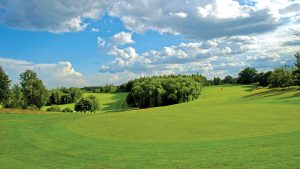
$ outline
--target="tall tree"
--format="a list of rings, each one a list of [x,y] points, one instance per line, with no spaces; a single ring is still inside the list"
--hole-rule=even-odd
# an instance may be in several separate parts
[[[272,73],[269,79],[269,84],[270,82],[271,87],[288,87],[292,85],[293,84],[292,77],[292,71],[290,67],[286,66],[278,68],[276,68]]]
[[[0,67],[0,104],[5,104],[5,103],[9,98],[10,92],[9,90],[11,81],[9,80],[9,76],[5,73],[1,66]]]
[[[298,52],[294,55],[296,59],[295,66],[298,68],[296,69],[300,69],[300,53]]]
[[[251,84],[255,81],[255,77],[257,73],[256,69],[254,68],[246,67],[248,68],[246,68],[239,73],[238,82],[238,83],[243,84]]]
[[[229,76],[227,76],[223,79],[223,83],[228,84],[234,84],[235,82],[234,78],[233,77],[228,75]]]
[[[22,92],[22,88],[18,85],[17,84],[13,86],[11,90],[11,94],[9,100],[5,105],[6,108],[13,108],[17,109],[24,108],[25,104],[24,103],[24,96]]]
[[[299,86],[300,84],[300,54],[299,52],[294,55],[296,59],[295,64],[295,65],[297,69],[293,71],[293,75],[294,83]]]
[[[20,74],[20,82],[22,89],[22,93],[24,94],[25,102],[26,106],[29,107],[35,106],[36,107],[40,109],[40,108],[46,104],[48,95],[46,88],[41,80],[37,78],[37,74],[34,71],[30,70],[26,70],[25,72]]]

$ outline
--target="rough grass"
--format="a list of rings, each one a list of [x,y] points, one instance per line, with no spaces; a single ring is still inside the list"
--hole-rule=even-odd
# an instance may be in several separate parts
[[[126,111],[121,112],[123,100],[118,95],[112,95],[102,99],[103,106],[101,111],[95,114],[74,113],[34,114],[0,114],[0,168],[300,168],[300,100],[298,88],[283,89],[257,89],[252,86],[218,86],[205,88],[201,97],[195,101],[178,105],[149,109]]]

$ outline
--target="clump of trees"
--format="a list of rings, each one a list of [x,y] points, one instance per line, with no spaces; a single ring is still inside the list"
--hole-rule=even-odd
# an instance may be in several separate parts
[[[239,73],[239,75],[237,83],[242,84],[251,84],[255,82],[255,77],[257,73],[257,70],[254,68],[246,67],[248,68],[246,68]]]
[[[287,66],[287,65],[280,67],[274,69],[274,71],[270,71],[257,73],[257,70],[254,68],[248,67],[244,69],[239,73],[237,78],[234,78],[230,76],[226,76],[222,81],[219,77],[215,77],[212,81],[211,79],[210,84],[214,85],[227,84],[251,84],[255,83],[259,86],[266,87],[274,87],[272,88],[278,87],[282,88],[287,87],[294,85],[296,85],[300,86],[300,53],[297,53],[294,55],[296,60],[294,66]]]
[[[162,106],[170,105],[179,103],[186,102],[196,99],[199,95],[202,87],[207,84],[206,78],[200,75],[172,75],[168,76],[163,76],[145,77],[134,80],[129,82],[130,86],[132,87],[126,99],[128,104],[129,105],[137,107],[144,108]]]
[[[94,112],[94,113],[98,110],[100,109],[100,105],[99,101],[96,96],[91,95],[90,96],[83,98],[82,98],[77,102],[75,104],[75,109],[73,109],[77,112],[85,112],[83,113],[90,112]]]
[[[64,104],[73,103],[79,100],[83,96],[82,91],[78,88],[73,87],[69,88],[62,87],[64,88],[59,88],[50,90],[49,93],[49,98],[47,104],[48,105],[57,105]]]
[[[125,91],[123,91],[121,86],[116,86],[112,84],[107,84],[109,85],[94,87],[87,87],[81,88],[83,91],[93,93],[110,93],[123,92]]]
[[[300,53],[297,53],[294,55],[296,59],[295,65],[295,69],[293,70],[292,75],[294,79],[294,83],[299,86],[300,86]]]
[[[20,86],[18,85],[14,85],[11,90],[10,87],[10,80],[8,80],[8,76],[5,73],[1,67],[0,68],[0,80],[1,82],[0,87],[1,85],[0,91],[3,92],[0,97],[1,103],[4,107],[8,108],[12,108],[35,109],[41,109],[46,103],[48,99],[48,93],[46,88],[43,83],[40,79],[38,79],[37,75],[34,71],[30,70],[26,70],[26,71],[20,74]]]
[[[10,85],[11,81],[9,80],[9,76],[6,74],[2,68],[1,66],[0,68],[0,104],[5,104],[9,98],[10,96]]]

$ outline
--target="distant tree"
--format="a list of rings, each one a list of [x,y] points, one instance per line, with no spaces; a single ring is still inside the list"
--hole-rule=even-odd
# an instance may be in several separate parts
[[[8,100],[4,105],[6,108],[12,108],[16,109],[25,108],[25,103],[24,96],[22,92],[22,90],[20,86],[16,84],[16,85],[13,86],[11,90],[9,99]]]
[[[269,71],[265,73],[264,72],[258,73],[255,77],[255,82],[257,82],[259,86],[263,86],[264,87],[269,86],[269,80],[272,73],[272,71]]]
[[[63,95],[63,91],[62,91],[59,89],[54,89],[50,91],[49,94],[49,99],[47,104],[50,105],[56,105],[61,104],[62,97]]]
[[[213,82],[214,85],[220,85],[222,82],[222,80],[218,77],[214,77]]]
[[[78,101],[75,105],[75,111],[80,112],[84,112],[84,113],[88,111],[93,112],[97,112],[95,111],[99,110],[100,106],[98,99],[94,96],[90,96],[83,98]]]
[[[246,67],[248,68],[246,68],[239,73],[238,82],[238,83],[243,84],[251,84],[255,82],[255,77],[257,73],[257,72],[255,68]]]
[[[96,96],[92,95],[91,95],[86,98],[89,98],[92,102],[92,106],[90,111],[93,112],[95,112],[99,110],[100,108],[100,103]]]
[[[200,95],[200,91],[203,85],[203,83],[207,83],[207,80],[199,76],[202,75],[190,75],[192,76],[184,75],[170,75],[168,76],[161,76],[145,77],[141,78],[131,81],[132,87],[126,99],[128,105],[143,108],[162,106],[186,102],[196,99]]]
[[[71,96],[71,99],[72,103],[77,101],[81,98],[82,98],[83,95],[81,90],[78,88],[73,87],[69,88],[67,93]]]
[[[1,66],[0,67],[0,104],[5,104],[5,102],[7,102],[9,98],[10,94],[10,89],[9,91],[11,81],[9,80],[9,76],[5,73]]]
[[[82,94],[83,96],[81,89],[73,87],[69,88],[67,88],[63,87],[63,88],[52,89],[49,93],[49,97],[47,105],[55,105],[64,104],[73,103],[82,98]]]
[[[235,79],[231,76],[227,76],[223,79],[223,83],[226,84],[234,84],[235,83]]]
[[[73,101],[72,96],[67,93],[63,93],[61,97],[61,101],[60,104],[66,104],[74,102]]]
[[[37,78],[37,74],[34,71],[30,70],[26,70],[25,72],[20,74],[20,82],[22,90],[22,92],[24,95],[25,101],[25,105],[28,107],[36,107],[40,109],[41,109],[41,107],[45,105],[48,99],[48,93],[46,89],[46,88],[41,80]]]
[[[296,59],[295,66],[298,68],[296,69],[300,69],[300,53],[298,52],[294,55]]]
[[[293,84],[292,75],[292,71],[290,67],[286,66],[278,68],[276,68],[272,73],[269,79],[269,84],[270,82],[271,87],[288,87],[292,85]]]
[[[90,111],[93,103],[92,103],[91,99],[87,98],[83,98],[79,100],[75,105],[75,111],[78,112],[85,112]]]
[[[294,55],[296,59],[295,63],[296,69],[292,72],[294,73],[292,73],[295,85],[296,85],[300,86],[300,54],[299,52]]]

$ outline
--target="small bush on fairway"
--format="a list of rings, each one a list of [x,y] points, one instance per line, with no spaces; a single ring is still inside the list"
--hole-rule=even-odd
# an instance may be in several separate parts
[[[63,109],[62,112],[74,112],[71,108],[67,107]]]
[[[92,96],[89,96],[85,98],[80,99],[75,105],[75,111],[78,112],[85,112],[89,111],[91,112],[95,112],[100,109],[100,107],[98,99],[94,96],[90,95]]]
[[[45,111],[52,112],[61,112],[61,110],[59,106],[52,106],[46,109],[48,110]]]

